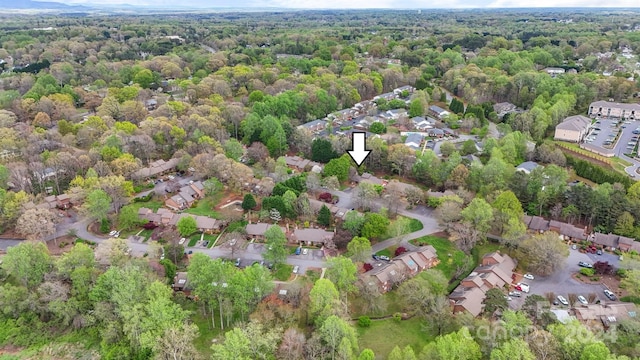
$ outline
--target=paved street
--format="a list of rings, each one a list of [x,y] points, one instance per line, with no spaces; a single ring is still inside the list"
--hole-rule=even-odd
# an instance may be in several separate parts
[[[607,253],[601,255],[581,253],[577,250],[570,249],[569,257],[564,261],[564,266],[549,276],[535,276],[535,280],[524,280],[522,281],[530,285],[530,294],[536,294],[545,297],[545,294],[550,293],[557,295],[561,295],[568,299],[568,294],[583,295],[586,299],[590,293],[594,293],[600,301],[609,301],[602,291],[606,288],[603,284],[594,285],[586,284],[573,279],[571,275],[581,269],[577,264],[581,261],[593,264],[597,261],[607,261],[616,268],[619,266],[619,259],[616,255]],[[517,309],[521,307],[526,297],[524,293],[521,298],[514,298],[510,303],[510,307]]]

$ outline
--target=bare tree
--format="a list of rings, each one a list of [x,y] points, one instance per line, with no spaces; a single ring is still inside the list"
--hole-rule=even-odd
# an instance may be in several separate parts
[[[48,209],[38,208],[33,208],[27,210],[18,218],[16,228],[21,234],[27,237],[27,239],[36,241],[40,240],[45,241],[47,237],[55,234],[56,228],[56,215]]]
[[[306,338],[304,334],[300,332],[297,328],[288,328],[284,333],[280,346],[278,350],[278,358],[285,360],[297,360],[303,358],[303,354],[305,349],[306,342]]]

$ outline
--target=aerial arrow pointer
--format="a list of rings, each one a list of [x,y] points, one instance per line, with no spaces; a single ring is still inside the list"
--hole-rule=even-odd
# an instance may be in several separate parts
[[[371,152],[370,150],[366,150],[366,132],[352,132],[352,149],[347,152],[358,166],[362,166],[361,165]]]

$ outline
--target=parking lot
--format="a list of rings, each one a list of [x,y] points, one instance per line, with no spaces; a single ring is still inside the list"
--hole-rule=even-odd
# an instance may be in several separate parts
[[[625,154],[633,154],[630,156],[635,157],[636,153],[635,150],[640,134],[634,134],[633,132],[640,128],[640,121],[635,121],[627,120],[623,122],[615,119],[599,119],[593,124],[589,133],[585,139],[585,143],[608,150],[609,151],[613,150],[616,155]],[[614,142],[618,133],[619,135],[617,142]]]
[[[601,284],[593,285],[580,282],[572,278],[572,274],[580,270],[578,263],[581,261],[592,264],[598,261],[607,261],[616,268],[619,266],[619,258],[613,254],[605,253],[601,255],[581,253],[577,250],[570,249],[570,253],[563,267],[550,276],[535,276],[535,280],[521,280],[530,285],[530,292],[518,298],[513,296],[509,304],[510,308],[519,310],[524,303],[527,295],[536,294],[545,297],[547,293],[554,293],[555,296],[561,295],[569,300],[569,294],[581,295],[588,299],[588,295],[592,293],[596,295],[598,300],[603,301],[610,301],[604,294],[605,286]]]

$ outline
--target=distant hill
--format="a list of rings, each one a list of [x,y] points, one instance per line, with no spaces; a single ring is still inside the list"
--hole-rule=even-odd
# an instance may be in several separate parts
[[[58,9],[63,10],[82,9],[86,9],[86,7],[78,5],[74,5],[72,6],[57,2],[38,1],[28,0],[0,0],[0,9]]]

